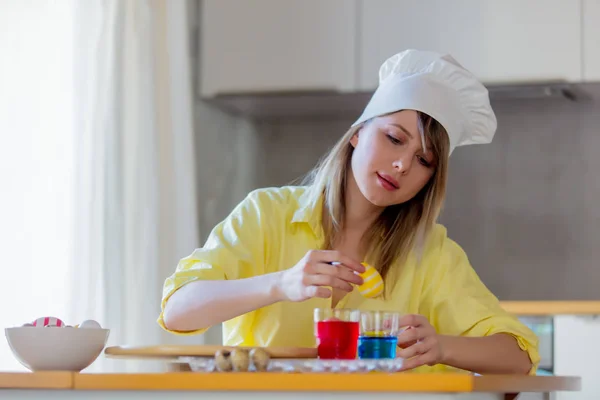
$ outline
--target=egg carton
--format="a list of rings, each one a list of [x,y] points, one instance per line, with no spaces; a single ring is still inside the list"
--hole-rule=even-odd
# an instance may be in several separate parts
[[[403,359],[399,358],[392,359],[367,359],[345,360],[298,359],[270,359],[266,372],[311,373],[342,373],[395,372],[399,372],[403,365]],[[180,357],[178,361],[188,364],[193,372],[202,372],[207,373],[214,372],[218,372],[214,358],[188,357]],[[254,366],[250,364],[248,371],[255,372],[256,370]]]

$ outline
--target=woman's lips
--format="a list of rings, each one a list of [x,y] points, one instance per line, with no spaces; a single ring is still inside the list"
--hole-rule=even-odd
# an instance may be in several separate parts
[[[393,191],[399,189],[399,184],[395,179],[390,176],[386,174],[383,174],[377,173],[378,180],[381,185],[387,190],[389,191]]]

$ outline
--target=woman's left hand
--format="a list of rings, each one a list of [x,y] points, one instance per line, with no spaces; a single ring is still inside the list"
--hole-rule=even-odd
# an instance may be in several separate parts
[[[432,366],[441,363],[443,358],[443,350],[440,338],[435,329],[424,316],[420,315],[411,314],[401,317],[399,324],[401,328],[406,327],[404,331],[398,335],[398,343],[397,356],[404,359],[402,370],[409,370],[424,365]]]

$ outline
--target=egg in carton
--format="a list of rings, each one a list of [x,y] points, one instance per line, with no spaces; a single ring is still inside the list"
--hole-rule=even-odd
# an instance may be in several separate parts
[[[219,350],[215,353],[214,361],[216,369],[221,372],[228,372],[232,371],[239,372],[246,372],[251,370],[251,366],[256,371],[262,372],[267,370],[270,360],[270,354],[261,348],[253,348],[249,350],[242,348],[235,348],[231,351],[223,349]]]

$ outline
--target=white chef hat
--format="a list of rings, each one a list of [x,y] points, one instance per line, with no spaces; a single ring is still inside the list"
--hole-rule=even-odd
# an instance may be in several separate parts
[[[497,121],[490,104],[488,92],[484,85],[470,72],[464,68],[450,55],[442,55],[434,52],[409,49],[392,56],[381,65],[379,72],[379,85],[360,117],[352,126],[355,126],[372,118],[405,109],[420,111],[436,119],[448,132],[450,145],[450,153],[459,145],[491,143],[497,127]]]

